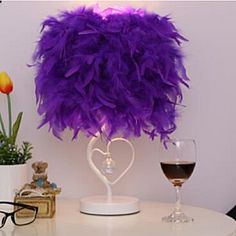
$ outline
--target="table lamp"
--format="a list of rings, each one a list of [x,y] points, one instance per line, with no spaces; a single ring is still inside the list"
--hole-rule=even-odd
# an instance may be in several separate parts
[[[142,9],[124,8],[117,9],[109,8],[101,11],[96,7],[81,7],[75,10],[62,12],[57,16],[48,17],[42,24],[41,35],[34,55],[34,59],[37,70],[35,78],[38,109],[39,114],[43,116],[40,127],[48,123],[51,131],[57,138],[61,139],[60,134],[67,128],[73,130],[73,139],[77,138],[79,132],[84,132],[88,137],[92,137],[87,149],[88,163],[97,176],[105,185],[107,189],[107,196],[81,198],[81,212],[90,214],[105,215],[119,215],[135,213],[139,211],[138,198],[122,196],[112,196],[111,186],[124,176],[132,165],[134,160],[134,146],[126,139],[131,136],[138,137],[146,133],[152,140],[158,135],[162,141],[176,129],[177,106],[182,102],[181,84],[188,86],[188,79],[183,62],[183,55],[181,51],[181,42],[186,40],[178,31],[168,17],[163,17]],[[110,151],[110,144],[117,141],[125,142],[130,146],[132,153],[131,160],[124,172],[112,183],[105,175],[113,172],[115,164]],[[96,151],[104,155],[103,170],[99,170],[93,162],[92,156]],[[93,146],[101,135],[107,143],[107,150],[103,151]],[[113,139],[117,134],[121,137]]]

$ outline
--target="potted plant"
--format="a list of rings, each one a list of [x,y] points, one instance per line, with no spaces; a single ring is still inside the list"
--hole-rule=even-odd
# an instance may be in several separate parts
[[[19,189],[21,186],[27,182],[27,168],[26,164],[27,160],[31,159],[32,155],[31,151],[33,146],[28,142],[23,142],[20,148],[16,143],[17,135],[19,130],[23,114],[23,111],[18,114],[14,123],[12,122],[12,118],[11,99],[10,94],[13,89],[13,84],[10,78],[6,72],[0,72],[0,92],[6,95],[7,100],[8,114],[8,130],[6,130],[3,118],[0,111],[0,200],[7,200],[12,201],[14,196],[15,189]]]

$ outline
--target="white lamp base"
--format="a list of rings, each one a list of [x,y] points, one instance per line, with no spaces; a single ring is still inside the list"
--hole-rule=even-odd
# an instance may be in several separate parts
[[[138,213],[140,210],[139,205],[139,201],[137,198],[125,196],[112,196],[111,200],[109,201],[107,200],[107,196],[89,196],[91,197],[86,197],[81,199],[80,202],[80,212],[88,214],[97,215],[124,215]]]

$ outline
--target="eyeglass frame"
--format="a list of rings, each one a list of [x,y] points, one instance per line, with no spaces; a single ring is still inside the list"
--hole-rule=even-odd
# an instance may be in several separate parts
[[[2,226],[0,223],[0,229],[4,226],[6,222],[8,217],[11,216],[11,219],[14,224],[18,226],[24,226],[30,224],[34,222],[37,216],[38,211],[38,207],[36,206],[29,205],[21,203],[12,202],[4,201],[0,201],[0,207],[2,203],[3,204],[8,204],[14,206],[23,207],[17,209],[12,212],[8,212],[2,211],[0,208],[0,213],[6,214],[5,215],[2,220]],[[23,208],[35,211],[35,215],[33,220],[27,223],[21,224],[17,224],[15,220],[15,214],[19,211],[23,209],[25,209]],[[4,222],[3,220],[4,218]]]

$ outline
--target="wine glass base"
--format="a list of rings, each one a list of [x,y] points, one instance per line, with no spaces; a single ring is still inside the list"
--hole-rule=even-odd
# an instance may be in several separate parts
[[[162,220],[163,222],[174,223],[184,223],[193,222],[194,220],[194,219],[186,215],[182,212],[172,212],[169,216],[163,217]]]

